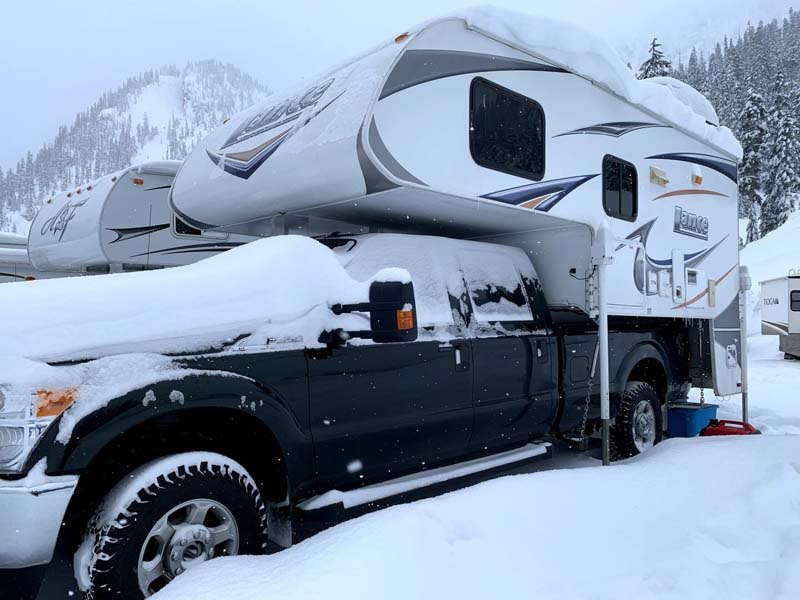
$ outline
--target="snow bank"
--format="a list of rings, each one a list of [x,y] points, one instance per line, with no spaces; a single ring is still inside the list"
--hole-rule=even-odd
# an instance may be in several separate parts
[[[665,85],[663,81],[638,80],[616,52],[603,40],[592,33],[566,22],[493,7],[483,6],[454,12],[446,16],[464,19],[469,27],[511,44],[521,49],[589,79],[641,108],[659,115],[668,121],[693,133],[705,141],[738,158],[742,157],[742,147],[728,128],[707,124],[710,104],[700,105],[699,99],[684,92],[676,92],[675,86]]]
[[[790,269],[800,269],[800,210],[791,214],[785,224],[760,239],[750,243],[741,251],[740,262],[748,267],[753,281],[754,289],[758,292],[758,283],[769,279],[786,276]]]
[[[329,599],[488,598],[527,597],[609,600],[632,598],[683,600],[774,600],[800,597],[800,468],[797,463],[800,438],[789,436],[755,436],[735,439],[713,438],[668,441],[642,457],[609,467],[551,471],[502,478],[434,499],[394,507],[338,526],[273,556],[224,558],[200,565],[154,596],[154,600],[245,600],[325,598]]]

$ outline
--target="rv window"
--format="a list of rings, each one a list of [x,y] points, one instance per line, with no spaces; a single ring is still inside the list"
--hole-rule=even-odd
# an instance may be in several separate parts
[[[637,175],[635,167],[631,164],[615,157],[608,155],[603,159],[603,201],[605,212],[610,216],[624,220],[635,221],[638,209],[637,202]]]
[[[800,312],[800,290],[796,290],[791,292],[790,297],[790,310],[796,312]]]
[[[176,217],[175,220],[175,232],[179,235],[185,235],[198,236],[202,235],[202,231],[196,228],[190,226],[186,223],[180,219]]]
[[[471,86],[470,111],[470,149],[474,162],[483,167],[538,181],[543,178],[545,167],[545,122],[543,109],[537,102],[480,78],[475,78]]]

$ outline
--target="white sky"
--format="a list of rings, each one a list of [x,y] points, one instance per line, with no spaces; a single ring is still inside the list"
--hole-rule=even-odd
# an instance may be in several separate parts
[[[180,66],[191,59],[214,58],[235,64],[275,90],[309,75],[434,16],[473,3],[456,0],[399,0],[395,2],[296,0],[278,3],[274,0],[49,0],[25,0],[3,4],[0,42],[0,168],[9,169],[28,149],[34,152],[54,135],[59,125],[71,123],[76,113],[92,104],[100,94],[121,84],[125,79],[147,69],[170,63]],[[638,59],[652,36],[659,36],[670,51],[669,42],[683,50],[700,40],[738,32],[749,18],[755,20],[784,14],[793,0],[675,0],[647,3],[637,0],[495,0],[498,6],[568,19],[597,32],[626,53]]]

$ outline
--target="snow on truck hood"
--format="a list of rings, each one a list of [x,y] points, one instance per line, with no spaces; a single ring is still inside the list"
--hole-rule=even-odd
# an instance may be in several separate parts
[[[282,236],[257,241],[191,265],[163,270],[10,283],[0,286],[0,386],[5,393],[19,397],[41,388],[74,387],[79,389],[75,408],[89,397],[79,415],[90,405],[97,407],[111,398],[160,380],[178,379],[193,373],[162,354],[196,351],[216,347],[241,335],[251,335],[251,343],[265,343],[266,339],[291,335],[295,345],[316,346],[320,332],[333,327],[364,329],[363,317],[352,315],[335,316],[327,309],[331,304],[367,301],[371,281],[388,279],[410,280],[407,271],[386,268],[364,282],[355,281],[347,274],[331,250],[309,237]],[[83,358],[97,359],[74,365],[50,366],[46,361],[74,360]],[[64,414],[65,420],[77,416],[72,408]]]

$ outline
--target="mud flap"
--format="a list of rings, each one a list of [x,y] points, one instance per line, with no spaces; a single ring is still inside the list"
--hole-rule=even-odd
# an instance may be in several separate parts
[[[713,342],[711,345],[713,381],[714,389],[716,396],[724,396],[742,393],[742,370],[741,366],[742,348],[742,339],[739,298],[737,294],[727,308],[716,318],[712,320],[713,336]]]

